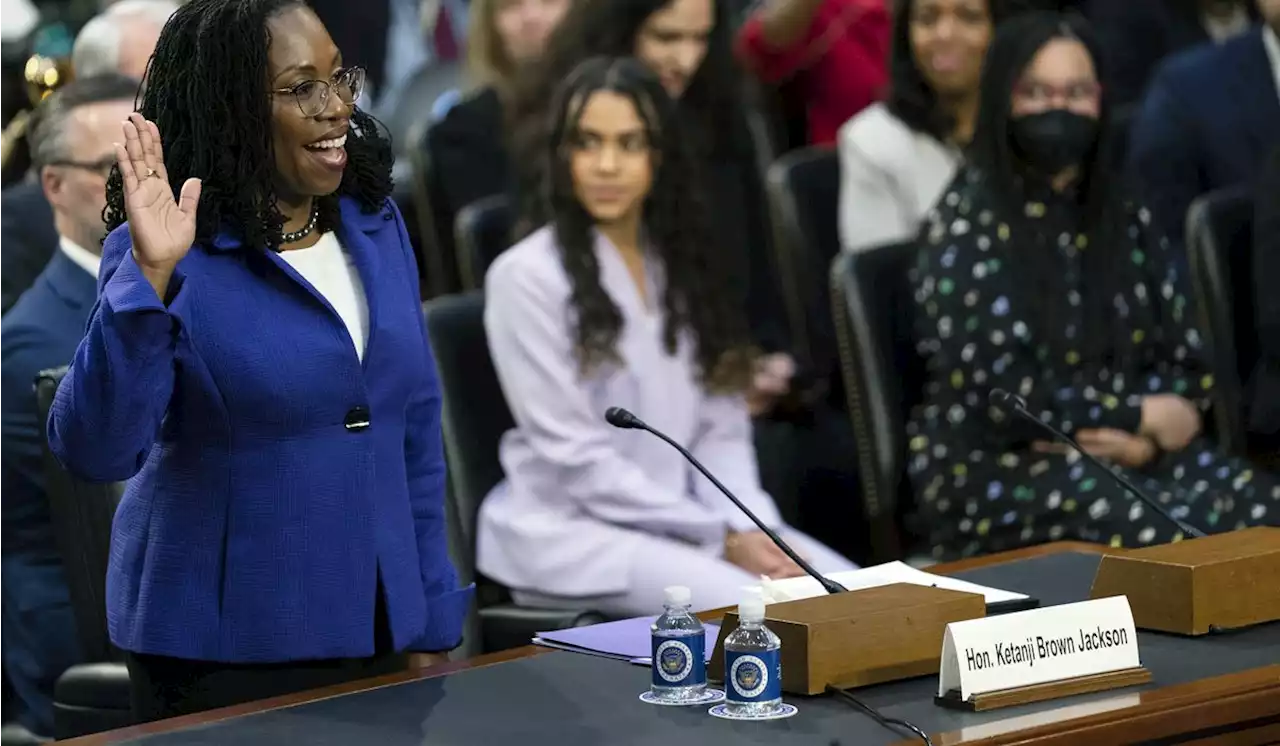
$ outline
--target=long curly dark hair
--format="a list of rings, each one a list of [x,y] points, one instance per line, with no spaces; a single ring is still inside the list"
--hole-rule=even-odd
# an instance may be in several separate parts
[[[650,16],[668,6],[672,0],[576,0],[549,39],[540,60],[517,75],[506,107],[512,153],[532,153],[543,147],[548,135],[545,129],[547,107],[557,87],[580,62],[598,56],[617,58],[633,56],[639,32]],[[714,20],[704,60],[679,101],[678,115],[685,118],[684,131],[692,141],[692,150],[706,162],[713,159],[727,161],[754,158],[753,148],[743,115],[743,81],[733,57],[731,4],[725,0],[713,0]],[[522,167],[517,174],[521,193],[525,195],[542,176]],[[530,212],[537,204],[524,204],[522,212],[529,229],[545,223],[545,216]]]
[[[285,220],[277,206],[273,185],[275,161],[271,140],[272,128],[268,51],[271,41],[267,20],[285,10],[306,4],[301,0],[192,0],[178,9],[165,25],[147,69],[137,106],[142,115],[155,123],[162,137],[164,160],[171,185],[176,191],[191,176],[202,179],[202,193],[197,213],[196,243],[207,243],[220,231],[233,231],[247,246],[278,250]],[[346,147],[348,160],[338,192],[319,199],[319,229],[334,230],[339,222],[339,195],[353,196],[367,212],[382,209],[392,190],[391,171],[392,147],[378,122],[359,109],[353,109]],[[103,216],[109,231],[127,222],[121,173],[113,166],[106,186],[107,201]]]
[[[601,285],[599,263],[595,253],[594,220],[576,197],[568,155],[577,140],[581,112],[592,94],[605,90],[630,98],[645,126],[654,164],[653,183],[643,208],[642,229],[647,244],[655,250],[664,268],[665,284],[661,292],[666,316],[662,339],[668,352],[675,354],[682,334],[689,332],[697,343],[696,357],[703,385],[710,391],[724,393],[744,391],[750,381],[753,352],[742,316],[717,267],[694,164],[676,109],[657,78],[641,62],[628,58],[593,57],[577,66],[553,95],[549,137],[541,153],[546,176],[540,195],[551,222],[572,287],[571,299],[576,313],[577,349],[582,370],[588,371],[601,364],[618,361],[616,346],[624,321],[618,306]]]

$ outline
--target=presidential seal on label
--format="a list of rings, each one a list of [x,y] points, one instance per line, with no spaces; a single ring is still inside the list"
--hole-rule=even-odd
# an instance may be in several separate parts
[[[653,637],[652,652],[653,685],[661,687],[681,687],[703,685],[706,681],[705,656],[705,635],[700,634],[673,638]]]
[[[781,699],[781,676],[780,651],[776,649],[746,653],[726,652],[726,667],[727,677],[726,697],[730,702],[749,703],[765,703]]]

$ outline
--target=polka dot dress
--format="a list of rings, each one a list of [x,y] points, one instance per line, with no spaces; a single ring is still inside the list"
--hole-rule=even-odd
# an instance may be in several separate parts
[[[1136,433],[1145,394],[1180,394],[1207,411],[1213,379],[1202,363],[1201,338],[1193,323],[1186,286],[1164,240],[1149,247],[1146,210],[1133,210],[1126,241],[1139,281],[1112,298],[1118,330],[1128,328],[1133,350],[1119,361],[1101,365],[1077,342],[1085,323],[1081,258],[1089,248],[1087,236],[1076,232],[1078,209],[1066,200],[1028,190],[1020,219],[1000,216],[980,173],[971,167],[960,174],[925,221],[919,257],[911,278],[915,290],[917,348],[927,361],[928,375],[922,401],[908,422],[908,470],[936,558],[951,559],[1067,538],[1127,546],[1169,542],[1180,535],[1170,522],[1136,501],[1074,452],[1048,455],[1032,451],[1031,442],[1046,439],[1037,429],[988,405],[989,390],[999,387],[1025,397],[1034,415],[1070,434],[1088,428],[1114,428]],[[1179,453],[1166,453],[1139,470],[1124,470],[1127,477],[1167,506],[1174,515],[1211,533],[1253,525],[1275,525],[1280,518],[1280,480],[1222,452],[1203,435]],[[1026,281],[1007,266],[1014,250],[1055,251],[1064,275],[1065,297],[1045,297],[1042,302],[1054,305],[1054,340],[1038,339],[1027,305]]]

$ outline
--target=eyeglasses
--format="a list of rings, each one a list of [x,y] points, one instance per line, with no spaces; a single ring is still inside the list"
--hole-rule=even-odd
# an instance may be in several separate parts
[[[324,111],[327,106],[331,90],[336,92],[339,99],[349,105],[355,104],[362,94],[366,77],[365,70],[358,66],[343,69],[336,74],[331,81],[317,80],[302,81],[288,88],[273,90],[274,94],[292,94],[300,110],[305,117],[315,117]]]
[[[1101,92],[1101,86],[1094,82],[1079,82],[1064,86],[1059,86],[1033,81],[1026,81],[1018,84],[1015,88],[1015,94],[1029,103],[1048,106],[1056,100],[1065,100],[1068,105],[1074,105],[1092,103],[1097,100]]]
[[[91,172],[99,175],[105,178],[109,175],[111,169],[117,162],[116,156],[112,154],[95,161],[88,162],[84,161],[64,160],[52,161],[46,164],[49,166],[58,166],[78,169]]]

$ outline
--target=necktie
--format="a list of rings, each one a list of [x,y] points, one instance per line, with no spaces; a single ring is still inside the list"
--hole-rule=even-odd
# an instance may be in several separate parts
[[[459,49],[453,26],[447,1],[442,1],[439,6],[438,13],[433,33],[433,40],[435,55],[438,61],[453,61],[459,58]]]

